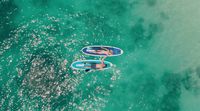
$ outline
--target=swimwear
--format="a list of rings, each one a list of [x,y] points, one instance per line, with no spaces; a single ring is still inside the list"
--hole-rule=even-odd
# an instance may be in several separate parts
[[[96,63],[91,63],[91,69],[96,69]]]

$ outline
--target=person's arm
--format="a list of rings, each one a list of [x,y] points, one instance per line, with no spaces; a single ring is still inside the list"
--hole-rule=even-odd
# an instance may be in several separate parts
[[[106,51],[108,51],[110,50],[104,47],[100,47]]]
[[[108,56],[104,56],[101,61],[102,66],[104,63],[104,59]]]
[[[106,56],[112,55],[113,54],[109,52],[112,51],[107,48],[103,47],[101,48],[105,50],[103,51],[107,51],[109,53],[106,53]]]

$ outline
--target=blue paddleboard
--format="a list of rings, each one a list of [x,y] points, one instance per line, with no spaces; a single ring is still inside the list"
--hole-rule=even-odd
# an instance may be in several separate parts
[[[93,70],[97,70],[99,69],[95,69],[90,66],[96,64],[101,64],[101,61],[99,60],[79,60],[81,61],[76,61],[71,64],[71,68],[78,70],[84,70],[89,69]],[[103,61],[105,62],[103,63],[107,65],[103,68],[104,69],[102,70],[107,69],[112,67],[112,63],[107,61]]]
[[[111,55],[107,55],[107,56],[118,56],[123,54],[123,50],[119,48],[111,46],[100,46],[96,45],[98,46],[87,46],[81,49],[83,50],[81,50],[84,54],[92,56],[106,56],[106,55],[106,54],[100,52],[104,51],[102,52],[109,51],[113,54]]]

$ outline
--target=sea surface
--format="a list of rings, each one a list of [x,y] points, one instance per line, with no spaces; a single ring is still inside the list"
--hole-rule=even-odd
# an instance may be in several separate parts
[[[0,0],[0,110],[3,111],[199,111],[200,109],[200,8],[200,0]],[[88,72],[73,70],[70,67],[71,63],[77,60],[94,59],[100,59],[97,57],[93,57],[83,54],[80,50],[84,47],[90,45],[105,45],[118,47],[124,50],[124,54],[120,56],[107,58],[106,60],[111,62],[115,65],[109,70]]]

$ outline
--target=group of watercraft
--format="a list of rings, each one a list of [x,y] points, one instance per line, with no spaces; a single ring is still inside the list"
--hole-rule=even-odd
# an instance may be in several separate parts
[[[76,61],[71,64],[71,68],[77,70],[85,70],[87,72],[93,70],[102,70],[107,69],[112,67],[113,65],[112,63],[108,61],[104,61],[105,58],[108,57],[118,56],[123,54],[123,50],[119,48],[111,46],[87,46],[81,49],[81,51],[85,54],[91,56],[97,56],[103,59],[97,60],[80,60]]]

